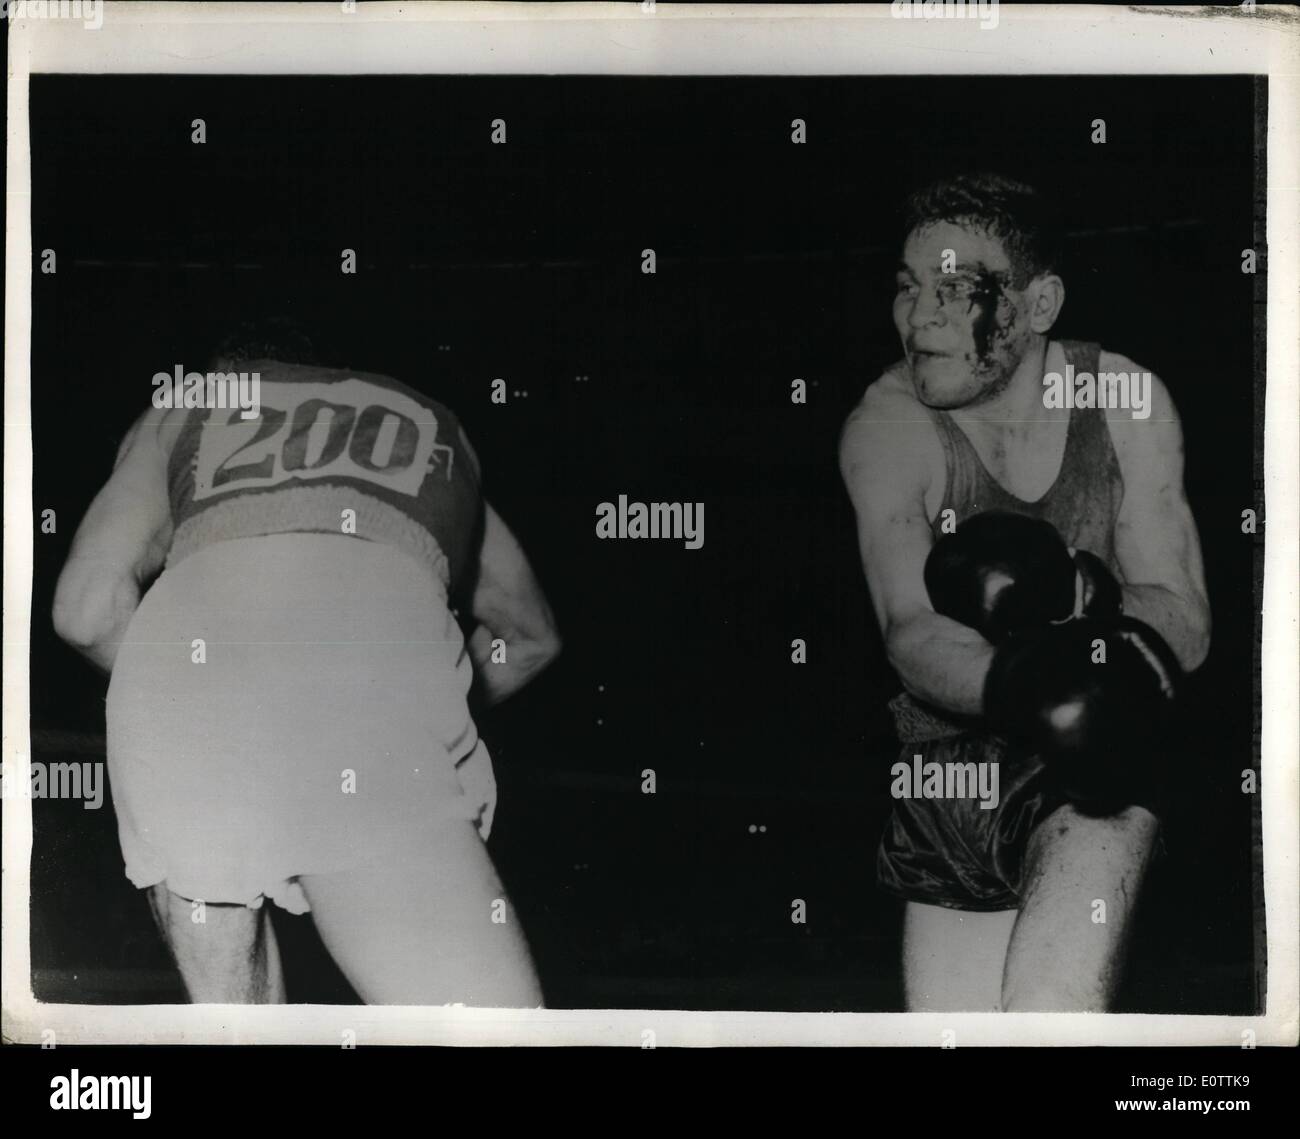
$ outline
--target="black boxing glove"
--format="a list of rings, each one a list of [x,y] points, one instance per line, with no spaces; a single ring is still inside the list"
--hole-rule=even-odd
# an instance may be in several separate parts
[[[1082,618],[1009,636],[996,652],[984,686],[985,713],[991,730],[1022,741],[1037,753],[1066,798],[1090,814],[1109,814],[1133,803],[1158,811],[1163,780],[1161,775],[1174,733],[1176,701],[1182,673],[1170,648],[1152,628],[1130,617],[1111,622]]]
[[[961,522],[953,534],[942,536],[932,547],[924,569],[924,579],[934,611],[975,629],[993,644],[1011,634],[1080,616],[1115,617],[1120,613],[1120,586],[1101,560],[1087,551],[1071,551],[1050,522],[1010,512],[988,511]]]
[[[1072,555],[1076,570],[1078,586],[1075,610],[1072,615],[1076,617],[1083,616],[1106,620],[1114,620],[1122,614],[1122,593],[1120,584],[1102,560],[1087,550],[1073,550]]]

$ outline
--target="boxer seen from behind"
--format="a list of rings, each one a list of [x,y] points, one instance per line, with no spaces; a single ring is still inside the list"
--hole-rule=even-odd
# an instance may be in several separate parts
[[[905,690],[890,705],[908,765],[997,765],[997,798],[952,794],[952,782],[898,792],[876,857],[880,886],[905,901],[903,966],[906,1007],[926,1011],[1103,1011],[1113,1007],[1139,891],[1159,833],[1162,732],[1179,671],[1198,667],[1208,651],[1210,622],[1198,537],[1183,489],[1183,443],[1178,415],[1162,382],[1117,352],[1050,336],[1065,299],[1055,228],[1038,192],[1000,176],[984,174],[942,180],[908,200],[893,313],[905,356],[868,387],[842,431],[840,467],[855,509],[862,564],[888,657]]]
[[[496,802],[492,763],[468,710],[467,695],[477,670],[488,702],[504,698],[532,679],[560,650],[554,620],[523,551],[482,494],[479,464],[453,412],[389,377],[317,367],[293,330],[254,328],[218,353],[214,375],[258,374],[261,405],[151,409],[137,421],[120,448],[116,467],[79,527],[55,595],[56,631],[111,675],[107,700],[107,756],[127,877],[150,897],[192,1001],[269,1002],[284,1000],[284,982],[264,899],[313,917],[325,946],[365,1002],[536,1007],[542,1000],[527,945],[484,844]],[[466,596],[473,620],[467,640],[450,610],[455,596]]]

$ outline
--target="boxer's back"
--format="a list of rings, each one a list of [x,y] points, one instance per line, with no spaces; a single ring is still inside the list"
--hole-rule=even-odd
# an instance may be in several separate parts
[[[246,418],[240,409],[190,409],[175,434],[168,461],[168,488],[175,531],[167,561],[169,567],[216,541],[294,532],[331,533],[392,545],[419,559],[450,590],[464,571],[484,512],[477,470],[464,444],[458,420],[448,408],[387,376],[255,360],[239,364],[240,371],[260,375],[258,415]]]

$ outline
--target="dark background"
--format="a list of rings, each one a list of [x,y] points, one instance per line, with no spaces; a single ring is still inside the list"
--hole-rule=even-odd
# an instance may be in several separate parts
[[[901,354],[890,318],[898,200],[917,182],[965,168],[995,168],[1037,183],[1061,201],[1069,224],[1068,300],[1056,335],[1099,340],[1164,377],[1185,419],[1188,491],[1202,537],[1215,624],[1212,655],[1192,683],[1190,740],[1135,945],[1125,1009],[1244,1013],[1257,1007],[1250,806],[1238,773],[1252,762],[1255,545],[1240,532],[1240,511],[1255,502],[1254,280],[1240,273],[1241,252],[1256,236],[1255,128],[1262,92],[1250,78],[217,78],[37,77],[31,81],[35,510],[56,509],[58,533],[36,536],[31,670],[34,759],[102,759],[104,680],[52,634],[49,602],[77,522],[106,476],[125,427],[147,404],[155,371],[201,366],[204,351],[237,320],[272,312],[292,315],[314,335],[325,362],[395,375],[457,409],[485,465],[488,495],[520,537],[551,598],[567,644],[563,658],[527,692],[479,719],[502,783],[493,852],[524,919],[551,1006],[876,1010],[900,1008],[897,905],[875,890],[872,869],[895,747],[883,703],[896,691],[868,605],[835,453],[839,426],[868,383]],[[123,877],[112,810],[36,801],[31,945],[37,995],[46,1000],[127,1001],[182,999],[142,897]],[[618,497],[706,502],[704,548],[594,538],[595,504]],[[303,920],[277,915],[294,1000],[353,1000]],[[493,377],[528,395],[495,407],[488,399]],[[808,406],[788,402],[792,378],[808,380]],[[339,273],[342,248],[358,251],[358,275]],[[495,117],[508,120],[508,145],[489,144]],[[808,664],[790,663],[791,638],[807,640]],[[793,117],[807,120],[808,144],[789,142]],[[58,274],[39,273],[42,249],[57,251]],[[658,794],[639,793],[643,768],[656,769]],[[790,923],[791,899],[807,901],[807,925]],[[657,275],[639,272],[644,247],[657,250]],[[190,143],[192,119],[207,121],[207,144]],[[1106,119],[1107,144],[1090,142],[1093,119]]]

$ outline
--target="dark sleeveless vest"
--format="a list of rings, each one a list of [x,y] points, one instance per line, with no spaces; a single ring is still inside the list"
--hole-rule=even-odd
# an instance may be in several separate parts
[[[946,412],[930,409],[944,452],[947,480],[942,502],[931,523],[936,539],[942,535],[939,528],[947,510],[953,510],[957,522],[987,510],[1011,511],[1051,522],[1069,546],[1089,550],[1117,571],[1113,535],[1123,496],[1123,479],[1111,439],[1104,408],[1072,408],[1070,415],[1066,443],[1058,475],[1044,496],[1029,503],[1010,493],[990,475],[964,432]],[[898,733],[905,742],[917,742],[981,728],[978,720],[964,721],[903,693],[890,703]],[[1096,343],[1060,341],[1068,361],[1077,373],[1098,374],[1100,349]]]
[[[244,420],[237,409],[190,409],[169,460],[168,483],[175,532],[166,563],[170,566],[214,541],[295,532],[344,534],[396,546],[423,562],[450,591],[464,569],[484,511],[477,474],[461,442],[459,421],[447,407],[386,376],[263,361],[240,363],[239,371],[260,373],[260,415]]]

